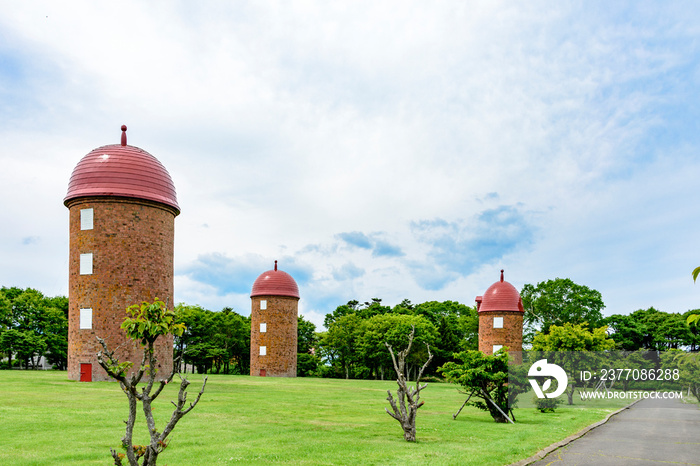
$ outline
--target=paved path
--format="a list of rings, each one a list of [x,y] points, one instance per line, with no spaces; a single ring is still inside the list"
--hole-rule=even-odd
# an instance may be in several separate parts
[[[685,404],[676,400],[655,400],[647,399],[640,402],[610,418],[608,422],[590,431],[580,438],[565,446],[550,453],[541,460],[531,464],[536,466],[605,465],[637,466],[674,464],[681,465],[700,465],[700,411],[697,404]]]

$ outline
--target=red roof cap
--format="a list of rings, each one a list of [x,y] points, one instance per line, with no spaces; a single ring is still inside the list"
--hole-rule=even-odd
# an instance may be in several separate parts
[[[486,291],[483,296],[477,297],[477,302],[481,301],[477,312],[500,311],[515,311],[524,312],[521,298],[516,288],[508,282],[504,281],[503,270],[501,270],[501,276],[500,280],[489,287]]]
[[[267,271],[260,275],[255,281],[252,288],[251,298],[257,296],[285,296],[289,297],[300,298],[298,287],[294,279],[287,273],[277,269],[277,261],[275,261],[275,269]]]
[[[67,195],[64,199],[64,205],[76,198],[95,196],[111,196],[143,199],[158,202],[174,208],[179,215],[180,209],[177,203],[175,187],[167,170],[155,157],[140,148],[126,145],[126,126],[122,126],[122,133],[121,144],[103,146],[93,150],[82,158],[73,170],[69,183]]]

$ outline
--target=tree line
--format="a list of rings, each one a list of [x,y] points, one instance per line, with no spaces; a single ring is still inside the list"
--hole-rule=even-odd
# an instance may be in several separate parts
[[[478,320],[476,308],[455,301],[412,303],[407,299],[392,307],[384,304],[380,298],[364,302],[351,300],[327,314],[324,320],[326,331],[317,332],[315,325],[302,316],[298,317],[298,375],[341,378],[382,379],[392,376],[392,363],[384,342],[401,349],[407,345],[407,336],[415,326],[416,351],[406,361],[408,375],[416,372],[425,354],[425,344],[429,345],[435,357],[426,372],[427,377],[438,375],[437,368],[454,359],[453,354],[478,349]],[[524,344],[529,347],[538,333],[546,335],[552,326],[579,325],[591,331],[604,327],[618,349],[632,351],[642,349],[655,351],[678,349],[692,352],[700,350],[700,327],[687,325],[688,316],[700,315],[700,308],[682,313],[664,313],[652,307],[635,311],[628,315],[616,314],[606,317],[602,315],[605,305],[599,292],[569,280],[557,278],[533,285],[525,284],[521,292],[525,312]],[[0,295],[0,367],[37,368],[42,356],[57,369],[65,369],[67,364],[68,299],[62,296],[46,297],[38,290],[2,287]],[[250,361],[250,317],[239,314],[229,307],[217,312],[182,303],[176,306],[178,321],[186,326],[186,331],[175,339],[175,353],[182,356],[187,369],[201,373],[248,374]]]
[[[302,316],[298,316],[297,351],[297,376],[310,376],[346,378],[390,378],[393,371],[391,358],[384,344],[386,342],[398,348],[406,346],[409,333],[414,327],[418,351],[414,351],[406,362],[408,375],[415,374],[427,343],[436,357],[427,374],[436,375],[436,368],[452,357],[452,353],[469,349],[476,349],[478,345],[478,321],[475,308],[451,301],[439,302],[427,302],[414,306],[408,299],[393,307],[383,305],[379,298],[364,303],[354,300],[338,307],[326,317],[324,323],[328,330],[317,333],[315,325]],[[250,369],[250,317],[240,315],[230,308],[215,312],[196,306],[180,304],[176,307],[177,321],[187,327],[182,335],[175,337],[175,353],[182,356],[186,369],[194,372],[203,373],[248,374]]]
[[[406,299],[393,307],[383,305],[380,298],[374,298],[370,301],[362,303],[354,300],[338,307],[331,313],[327,314],[324,321],[327,331],[318,333],[317,356],[320,360],[318,375],[326,377],[377,379],[383,379],[393,373],[391,357],[385,346],[385,342],[395,348],[406,348],[411,328],[415,328],[416,349],[406,360],[407,376],[414,375],[427,355],[426,343],[434,355],[433,363],[426,371],[426,375],[436,375],[436,368],[452,358],[453,353],[478,348],[478,319],[475,307],[452,301],[431,301],[415,305]]]
[[[583,285],[579,285],[568,279],[557,279],[541,282],[536,285],[526,284],[521,291],[521,295],[525,312],[524,320],[525,324],[524,337],[526,343],[531,343],[537,333],[548,334],[552,325],[579,324],[590,330],[606,327],[607,334],[615,341],[616,349],[630,351],[642,350],[659,351],[678,349],[694,352],[700,350],[700,327],[687,325],[688,316],[700,314],[700,309],[690,310],[684,313],[673,313],[663,312],[652,307],[635,311],[627,315],[615,314],[605,317],[601,314],[605,306],[600,293]]]
[[[250,317],[238,314],[229,306],[218,312],[207,310],[198,305],[188,305],[181,303],[176,306],[177,323],[184,324],[185,329],[182,335],[176,335],[174,339],[175,359],[181,355],[184,370],[200,373],[249,374],[250,368],[250,345],[251,323]],[[299,358],[298,375],[310,375],[315,373],[318,364],[312,353],[317,340],[315,333],[316,326],[299,315],[298,320],[298,337],[297,350]]]
[[[64,371],[67,366],[68,302],[65,296],[47,297],[37,290],[30,288],[22,289],[15,287],[1,287],[0,292],[0,355],[0,368],[22,367],[26,369],[38,369],[42,358],[45,357],[49,365]]]

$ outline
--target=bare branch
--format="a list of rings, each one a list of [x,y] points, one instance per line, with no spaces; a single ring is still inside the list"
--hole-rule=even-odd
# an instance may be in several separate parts
[[[180,419],[195,407],[199,401],[204,391],[208,377],[205,377],[201,388],[195,401],[186,409],[182,409],[185,405],[187,396],[186,389],[190,382],[185,377],[181,381],[177,404],[171,402],[176,408],[172,415],[170,420],[164,429],[161,435],[161,441],[164,441]]]
[[[420,380],[425,369],[432,359],[433,356],[428,345],[428,352],[429,358],[422,366],[418,374],[415,387],[408,386],[404,372],[406,358],[410,352],[412,345],[415,332],[415,326],[412,327],[407,348],[399,352],[395,355],[391,346],[386,341],[385,344],[391,356],[395,371],[397,375],[397,400],[394,400],[390,390],[387,391],[388,395],[387,400],[390,404],[394,412],[390,412],[386,407],[385,410],[389,415],[400,423],[404,432],[404,439],[407,441],[416,441],[416,431],[415,422],[417,411],[425,402],[419,402],[421,390],[427,387],[427,384],[420,386]]]
[[[426,362],[424,363],[419,372],[418,376],[416,380],[417,384],[420,379],[421,379],[424,372],[428,365],[432,360],[433,356],[430,350],[430,345],[426,343],[425,342],[428,353],[428,358]]]

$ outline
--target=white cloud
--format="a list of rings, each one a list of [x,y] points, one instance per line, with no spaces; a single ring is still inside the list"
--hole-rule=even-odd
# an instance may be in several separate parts
[[[0,191],[4,224],[0,254],[6,262],[0,282],[67,292],[67,211],[61,204],[73,165],[95,146],[118,142],[120,124],[128,124],[129,141],[158,157],[174,178],[182,211],[176,222],[177,296],[217,310],[225,305],[249,308],[244,282],[269,268],[271,259],[286,258],[299,269],[304,312],[317,316],[350,299],[384,298],[385,303],[451,298],[469,303],[496,279],[502,266],[516,286],[564,275],[602,291],[617,309],[645,299],[668,311],[692,307],[697,291],[686,276],[698,261],[690,257],[699,217],[691,201],[697,179],[698,113],[697,9],[687,5],[546,3],[450,2],[429,5],[418,2],[291,3],[227,2],[146,4],[128,1],[113,5],[79,1],[70,10],[50,2],[8,5],[0,19],[0,73],[3,152]],[[518,223],[493,229],[479,215],[502,206],[517,206]],[[441,244],[416,238],[411,223],[439,219],[445,223]],[[241,281],[241,289],[222,286],[228,275]],[[630,298],[630,282],[637,283],[639,300]],[[230,265],[237,260],[247,264],[246,274]],[[29,237],[29,241],[21,255],[15,248]],[[487,247],[488,234],[502,238]]]

